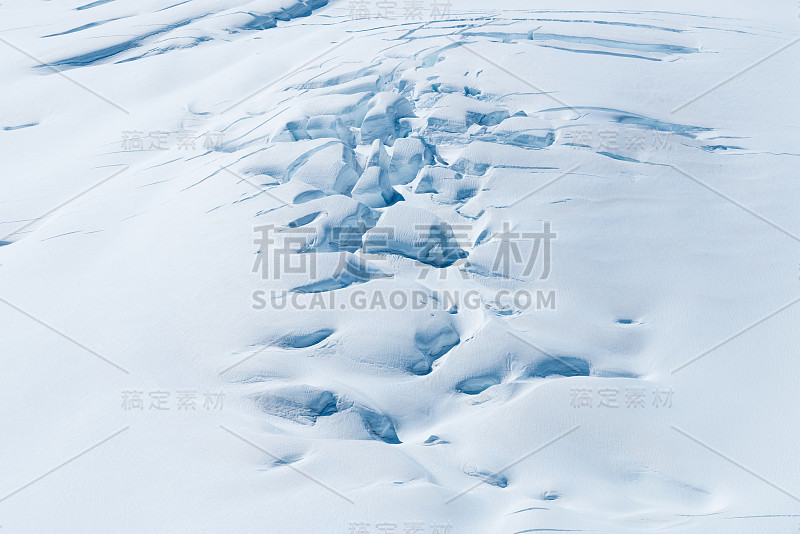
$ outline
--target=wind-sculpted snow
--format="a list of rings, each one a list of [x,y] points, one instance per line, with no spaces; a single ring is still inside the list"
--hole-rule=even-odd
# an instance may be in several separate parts
[[[363,241],[365,252],[373,254],[382,254],[391,253],[406,257],[438,268],[449,267],[459,260],[466,258],[467,253],[459,247],[451,227],[444,221],[427,211],[402,204],[398,204],[384,212],[374,228],[365,233]]]
[[[434,141],[440,137],[439,132],[446,134],[459,133],[464,132],[473,125],[488,126],[497,125],[509,116],[508,111],[489,103],[462,95],[447,94],[438,99],[427,119],[427,125],[425,131],[426,137]]]
[[[432,164],[434,160],[434,150],[419,137],[409,137],[399,139],[394,142],[389,168],[389,174],[391,185],[404,185],[414,180],[422,166]]]
[[[402,199],[402,196],[391,187],[389,175],[389,157],[379,138],[375,139],[363,173],[352,191],[351,196],[373,208],[380,208],[388,206]]]
[[[347,252],[333,253],[320,257],[320,261],[317,266],[318,274],[315,281],[292,287],[289,291],[303,293],[319,293],[332,291],[350,286],[354,284],[360,284],[376,278],[387,278],[391,276],[380,270],[351,253]]]
[[[0,269],[37,291],[28,297],[11,282],[0,298],[21,303],[4,340],[23,362],[9,375],[32,380],[37,394],[18,386],[8,395],[33,404],[21,411],[41,417],[79,452],[70,423],[89,436],[111,411],[87,405],[110,395],[90,365],[49,338],[23,341],[16,321],[43,311],[39,327],[68,329],[84,350],[122,363],[127,375],[111,385],[126,392],[225,390],[225,412],[211,420],[202,408],[124,413],[132,442],[126,458],[108,451],[101,477],[86,461],[87,486],[105,488],[103,477],[134,481],[135,491],[117,485],[75,508],[132,498],[115,517],[32,513],[1,509],[0,522],[41,531],[158,531],[393,532],[422,519],[425,533],[622,532],[753,532],[743,517],[792,516],[791,479],[761,454],[748,456],[734,429],[749,418],[757,435],[771,435],[766,423],[789,419],[792,404],[765,415],[759,403],[790,393],[774,389],[767,375],[796,376],[798,366],[784,358],[789,329],[730,336],[783,303],[796,261],[790,240],[796,231],[796,112],[778,86],[779,112],[722,86],[695,102],[689,100],[747,64],[745,50],[768,53],[797,33],[741,19],[637,10],[584,10],[572,5],[546,10],[519,2],[453,4],[447,16],[383,19],[361,15],[341,0],[102,0],[29,7],[4,26],[29,54],[13,56],[0,126],[10,167],[0,178],[21,190],[1,202]],[[714,445],[786,489],[775,490],[713,456],[704,440],[681,437],[679,427],[715,436]],[[131,510],[155,509],[151,480],[164,480],[173,519],[156,521]],[[38,501],[73,503],[72,493],[52,476]],[[66,381],[82,385],[64,406],[49,406],[40,392],[64,393]],[[695,376],[674,370],[700,353]],[[797,75],[758,63],[774,80]],[[29,432],[28,422],[8,425],[11,437]],[[776,523],[759,523],[758,531],[780,531]],[[42,376],[43,353],[54,368]],[[13,486],[25,483],[12,468]]]
[[[368,103],[368,110],[359,129],[361,142],[367,144],[371,143],[376,139],[391,145],[397,139],[406,136],[409,132],[405,129],[401,119],[413,117],[413,105],[403,97],[395,93],[389,92],[378,92]]]
[[[70,56],[48,62],[45,66],[66,68],[88,67],[108,61],[122,62],[139,60],[143,58],[187,48],[218,39],[224,39],[226,35],[246,31],[259,31],[277,27],[278,23],[310,15],[312,11],[327,4],[327,0],[248,0],[231,3],[217,3],[217,10],[203,11],[203,4],[215,4],[211,2],[182,2],[177,4],[167,0],[155,0],[148,2],[148,10],[131,6],[124,8],[124,16],[105,20],[95,20],[44,37],[61,37],[79,32],[90,43],[98,38],[103,42],[113,43]],[[76,11],[85,13],[78,16],[69,16],[71,20],[85,21],[99,16],[103,13],[118,12],[114,6],[105,6],[115,0],[102,0],[77,7]],[[119,28],[155,26],[159,27],[122,40],[117,37],[107,36],[108,32]],[[112,23],[124,20],[119,26]],[[71,40],[68,44],[73,45],[77,41]]]
[[[361,420],[365,434],[371,438],[380,440],[390,444],[400,444],[392,420],[385,415],[359,405],[348,399],[337,396],[330,391],[316,389],[305,385],[300,386],[290,386],[257,395],[256,402],[265,413],[305,425],[315,425],[321,417],[329,417],[333,418],[339,415],[355,414]],[[358,433],[351,439],[359,439]]]
[[[541,206],[532,212],[510,210],[527,192],[568,175],[588,185],[604,176],[644,173],[679,159],[720,151],[711,140],[721,135],[709,125],[676,122],[664,114],[649,115],[587,100],[553,107],[556,100],[521,87],[513,91],[483,78],[488,65],[464,68],[478,59],[458,47],[492,41],[502,46],[535,46],[561,51],[560,61],[570,61],[570,54],[603,55],[622,61],[669,62],[704,50],[679,29],[609,20],[583,20],[582,24],[596,28],[588,35],[578,33],[583,26],[554,19],[549,31],[547,19],[524,21],[491,20],[430,24],[407,30],[384,55],[366,56],[361,67],[346,62],[309,75],[309,82],[289,84],[281,94],[282,112],[264,150],[248,158],[262,163],[240,172],[267,174],[283,184],[269,190],[281,199],[288,183],[308,184],[327,195],[305,203],[288,227],[315,229],[299,254],[316,252],[319,274],[305,284],[290,283],[290,291],[312,294],[299,302],[304,323],[336,326],[335,341],[308,354],[308,369],[316,369],[319,356],[328,360],[320,377],[347,372],[347,387],[371,392],[356,402],[324,389],[305,401],[276,401],[272,392],[260,404],[269,414],[309,423],[353,412],[358,417],[352,427],[342,422],[338,436],[376,439],[388,444],[413,443],[445,449],[455,455],[452,463],[433,464],[409,448],[432,477],[449,479],[459,472],[502,492],[525,486],[525,479],[470,450],[472,441],[456,421],[471,414],[493,414],[529,400],[544,384],[566,382],[557,392],[587,385],[600,390],[653,388],[637,361],[648,342],[638,319],[616,320],[619,331],[593,343],[569,335],[540,337],[532,314],[496,297],[501,288],[510,294],[523,288],[545,288],[552,282],[550,250],[536,239],[520,244],[518,255],[542,259],[536,266],[498,261],[507,245],[502,235],[551,232]],[[322,227],[342,226],[341,218],[328,215],[343,194],[358,202],[361,215],[346,224],[354,238],[345,246]],[[392,308],[387,299],[413,292],[436,311]],[[540,510],[552,510],[566,489],[546,487],[539,492]],[[363,386],[363,380],[387,375],[408,377],[388,389]],[[448,293],[475,291],[479,307],[449,301]],[[329,311],[313,311],[315,299],[332,298]],[[243,150],[259,139],[255,133],[238,139]],[[617,141],[598,146],[597,135],[610,132]],[[433,39],[447,33],[459,42],[441,45]],[[687,506],[685,495],[679,492],[664,498]],[[323,257],[326,249],[348,251],[341,258]],[[258,104],[256,113],[270,116],[273,110]],[[580,173],[571,168],[579,161],[586,167]],[[245,367],[254,371],[259,365],[250,361]],[[740,146],[719,145],[735,152]],[[265,214],[278,221],[280,212]]]

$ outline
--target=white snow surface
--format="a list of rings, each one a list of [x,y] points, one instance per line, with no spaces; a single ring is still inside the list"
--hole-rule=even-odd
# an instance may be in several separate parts
[[[795,2],[581,1],[462,0],[421,2],[417,12],[406,2],[295,0],[4,0],[0,7],[0,521],[3,532],[499,533],[559,532],[792,533],[800,529],[799,398],[800,106],[800,7]],[[548,262],[533,233],[554,232]],[[508,302],[508,295],[533,295],[533,304]]]

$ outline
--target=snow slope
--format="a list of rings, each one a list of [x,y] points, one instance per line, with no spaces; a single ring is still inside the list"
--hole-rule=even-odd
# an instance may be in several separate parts
[[[7,532],[347,532],[511,533],[560,531],[708,533],[796,532],[800,525],[797,321],[800,315],[798,180],[800,27],[796,5],[701,3],[565,2],[531,5],[520,1],[395,3],[294,0],[192,0],[11,2],[0,4],[0,274],[0,426],[0,526]]]

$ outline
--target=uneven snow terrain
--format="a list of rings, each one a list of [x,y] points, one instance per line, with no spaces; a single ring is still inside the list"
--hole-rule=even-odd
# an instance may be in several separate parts
[[[0,427],[0,525],[4,532],[500,533],[563,532],[795,533],[800,529],[799,402],[800,236],[800,107],[800,6],[773,0],[755,6],[707,2],[590,2],[306,0],[10,0],[0,5]]]

